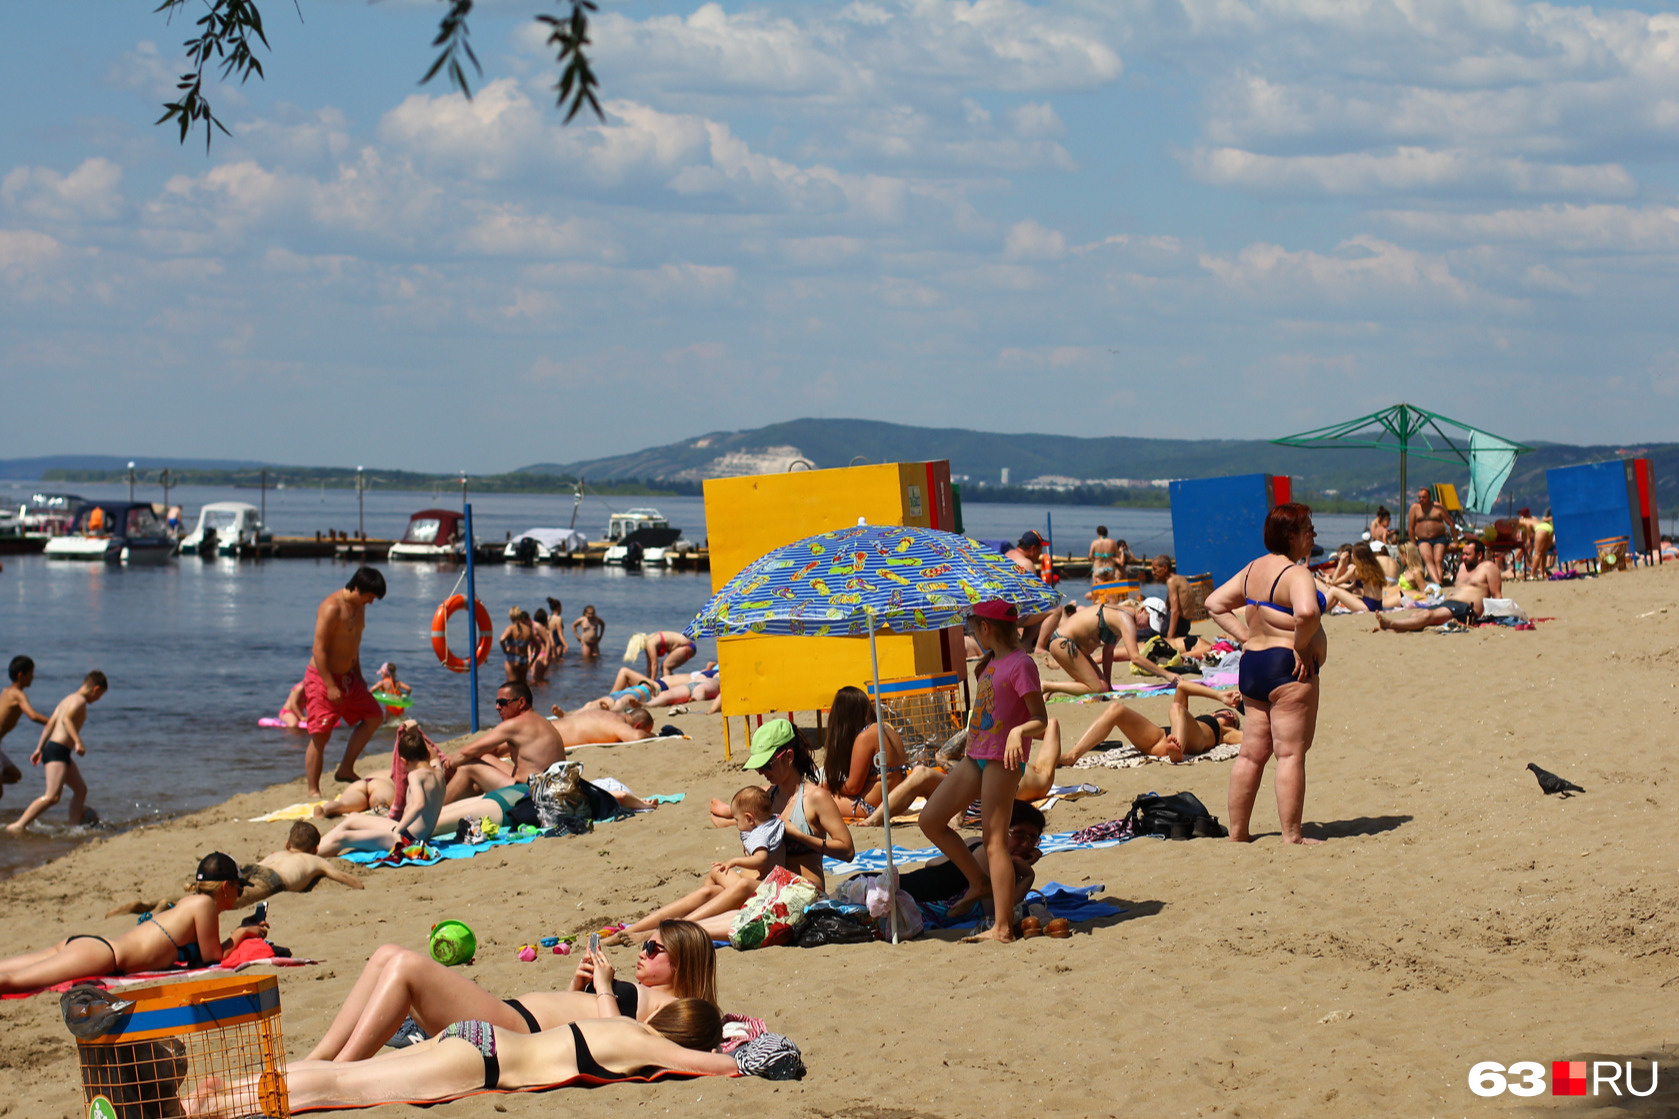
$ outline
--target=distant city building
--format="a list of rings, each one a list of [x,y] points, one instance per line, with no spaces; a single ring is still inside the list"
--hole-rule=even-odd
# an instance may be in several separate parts
[[[1001,468],[1000,481],[1000,485],[1008,485],[1010,477],[1010,469],[1006,467]]]

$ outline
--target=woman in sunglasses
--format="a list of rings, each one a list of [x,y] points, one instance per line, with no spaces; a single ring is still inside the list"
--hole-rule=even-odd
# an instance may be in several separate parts
[[[568,1023],[598,1017],[625,1017],[644,1022],[676,999],[695,998],[716,1004],[716,957],[710,936],[690,921],[664,920],[645,942],[635,964],[635,983],[619,980],[603,954],[585,954],[567,991],[532,992],[502,1001],[462,974],[410,949],[387,943],[373,954],[326,1034],[310,1053],[308,1059],[354,1061],[376,1054],[408,1017],[433,1037],[457,1021],[482,1021],[520,1033],[539,1033]]]

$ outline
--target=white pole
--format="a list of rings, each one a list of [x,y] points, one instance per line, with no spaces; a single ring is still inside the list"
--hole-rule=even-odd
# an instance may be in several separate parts
[[[877,760],[881,781],[882,809],[888,880],[892,888],[889,892],[889,916],[892,944],[899,943],[899,927],[896,903],[896,880],[891,827],[891,815],[886,757],[887,729],[881,706],[879,665],[875,634],[874,611],[870,607],[866,612],[869,629],[869,639],[874,686],[874,704],[876,720]]]

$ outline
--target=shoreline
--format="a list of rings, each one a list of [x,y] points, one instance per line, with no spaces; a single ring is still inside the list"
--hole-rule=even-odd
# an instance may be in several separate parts
[[[1256,844],[1136,840],[1114,848],[1046,856],[1038,878],[1086,886],[1127,911],[1059,941],[1041,938],[1006,948],[958,945],[937,934],[906,943],[719,953],[719,989],[724,1009],[758,1015],[802,1045],[810,1074],[803,1082],[707,1081],[602,1088],[612,1103],[697,1114],[956,1115],[1023,1105],[1040,1114],[1314,1114],[1359,1107],[1403,1115],[1477,1112],[1466,1074],[1480,1060],[1674,1060],[1671,977],[1679,968],[1679,888],[1659,837],[1679,804],[1679,767],[1660,735],[1630,730],[1679,712],[1679,690],[1666,670],[1679,661],[1679,569],[1664,567],[1576,582],[1511,584],[1506,593],[1543,621],[1533,632],[1489,627],[1462,634],[1376,634],[1364,616],[1329,617],[1323,705],[1308,775],[1306,821],[1330,843],[1298,850],[1278,842],[1270,771],[1255,810]],[[280,972],[285,1050],[296,1058],[317,1040],[371,951],[385,941],[420,947],[433,921],[461,918],[476,930],[481,948],[468,973],[503,998],[568,982],[567,957],[514,958],[519,944],[638,915],[686,889],[735,836],[705,824],[705,802],[748,783],[735,760],[725,764],[717,718],[674,716],[695,740],[577,751],[588,775],[612,774],[640,794],[686,792],[686,801],[570,839],[542,840],[428,868],[361,870],[364,892],[332,885],[272,898],[273,939],[324,964]],[[243,824],[243,819],[301,799],[301,779],[230,797],[205,809],[88,843],[56,861],[0,881],[0,938],[23,951],[76,932],[120,932],[133,919],[98,916],[118,901],[171,888],[211,849],[247,862],[280,846],[287,824]],[[79,1097],[73,1047],[51,996],[0,1003],[12,1044],[0,1056],[20,1116],[70,1113]],[[1191,790],[1224,819],[1228,763],[1059,771],[1060,782],[1093,781],[1106,794],[1056,805],[1049,822],[1056,833],[1122,815],[1140,792]],[[574,1089],[559,1095],[499,1095],[492,1104],[518,1117],[583,1105]],[[1586,787],[1570,800],[1543,796],[1524,766],[1530,760]],[[1054,703],[1049,710],[1076,737],[1100,707]],[[482,1101],[441,1106],[439,1117],[488,1114]],[[858,849],[879,846],[880,830],[858,829]],[[623,975],[633,962],[629,948],[609,953]],[[413,1113],[393,1105],[360,1113],[374,1118]],[[922,845],[914,828],[893,832],[900,845]],[[1161,722],[1165,699],[1135,705]],[[1673,1106],[1670,1085],[1650,1105]]]

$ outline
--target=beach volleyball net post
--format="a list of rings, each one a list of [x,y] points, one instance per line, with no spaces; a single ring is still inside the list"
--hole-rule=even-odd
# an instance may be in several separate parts
[[[85,1019],[104,1031],[87,1037],[71,1015],[75,988],[64,997],[66,1021],[78,1035],[77,1042],[86,1114],[104,1119],[148,1119],[186,1114],[181,1104],[202,1086],[215,1091],[218,1115],[287,1119],[291,1115],[285,1076],[277,977],[270,975],[255,977],[216,977],[115,992],[88,992],[104,1000],[102,1016]]]

